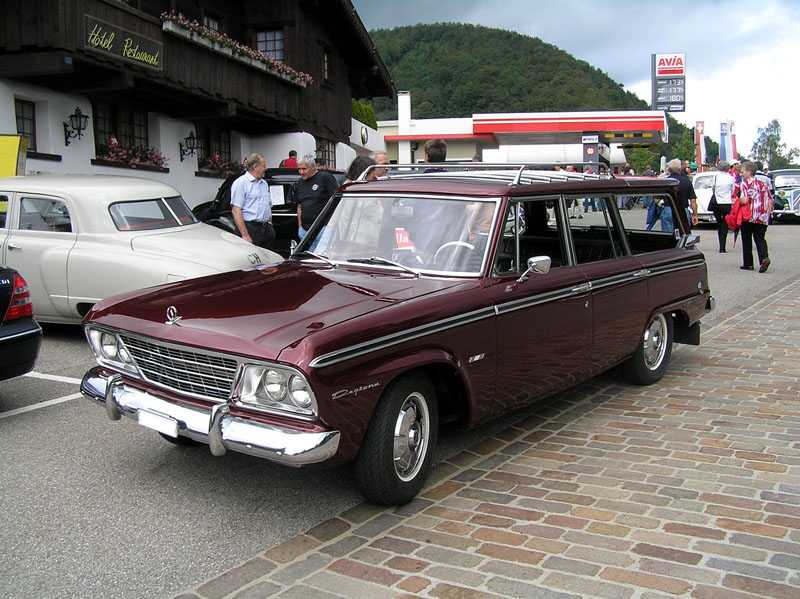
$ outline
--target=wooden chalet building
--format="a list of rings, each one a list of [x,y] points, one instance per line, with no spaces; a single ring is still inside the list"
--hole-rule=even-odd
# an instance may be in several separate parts
[[[276,166],[293,148],[299,155],[314,153],[332,167],[345,169],[358,151],[369,149],[369,133],[351,120],[351,99],[395,95],[393,82],[350,0],[288,0],[260,2],[233,2],[223,0],[14,0],[6,5],[0,29],[0,134],[21,134],[28,138],[27,172],[133,174],[119,169],[134,168],[147,171],[143,175],[168,182],[181,189],[190,205],[208,199],[210,183],[199,178],[215,174],[215,162],[238,161],[253,152],[263,153],[269,166]],[[125,147],[152,148],[156,150],[131,164],[119,161],[118,150]],[[85,130],[78,133],[80,117],[89,115]],[[159,156],[169,161],[159,167]]]

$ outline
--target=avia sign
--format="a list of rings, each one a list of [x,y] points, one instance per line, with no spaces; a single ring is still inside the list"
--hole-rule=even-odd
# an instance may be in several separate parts
[[[682,54],[655,54],[656,66],[656,76],[685,76],[685,54],[681,53]]]
[[[651,106],[653,110],[661,110],[669,112],[685,112],[685,92],[686,64],[685,53],[674,53],[672,54],[651,54],[652,68],[651,83],[652,87]]]

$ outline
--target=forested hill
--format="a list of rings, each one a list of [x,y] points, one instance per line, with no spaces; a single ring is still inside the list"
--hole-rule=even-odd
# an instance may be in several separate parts
[[[648,109],[645,102],[623,88],[602,71],[539,39],[509,31],[459,23],[439,23],[374,30],[370,34],[398,89],[411,92],[413,118],[467,117],[476,113]],[[376,97],[373,106],[378,120],[392,120],[397,118],[396,100]]]

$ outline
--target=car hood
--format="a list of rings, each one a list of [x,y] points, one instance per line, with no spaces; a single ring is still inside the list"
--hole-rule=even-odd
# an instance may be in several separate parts
[[[199,223],[189,226],[144,232],[131,238],[131,247],[134,252],[157,255],[166,259],[171,259],[194,263],[223,272],[255,265],[276,263],[284,260],[281,256],[245,241],[235,235],[209,225]],[[209,243],[214,243],[214,252],[209,252]]]
[[[146,292],[137,292],[100,301],[85,320],[165,340],[223,352],[275,360],[285,348],[298,345],[310,337],[327,331],[339,324],[397,304],[439,292],[464,283],[464,279],[418,278],[405,273],[312,266],[290,261],[281,264],[210,276],[162,286]],[[167,310],[171,305],[180,319],[167,325]]]

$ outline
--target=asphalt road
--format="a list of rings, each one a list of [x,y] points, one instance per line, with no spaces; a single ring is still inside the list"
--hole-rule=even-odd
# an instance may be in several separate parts
[[[164,598],[192,587],[362,501],[350,470],[292,469],[234,453],[215,459],[205,447],[178,448],[128,419],[111,423],[103,409],[78,396],[78,380],[94,362],[79,327],[46,326],[43,346],[35,372],[0,384],[0,598]],[[800,225],[780,224],[770,227],[767,237],[773,262],[768,274],[740,271],[741,255],[738,247],[719,255],[713,228],[700,228],[702,250],[706,251],[712,291],[717,299],[717,311],[706,320],[709,325],[722,319],[726,313],[800,276]],[[451,455],[505,426],[502,420],[470,432],[447,431],[441,436],[440,456]]]

